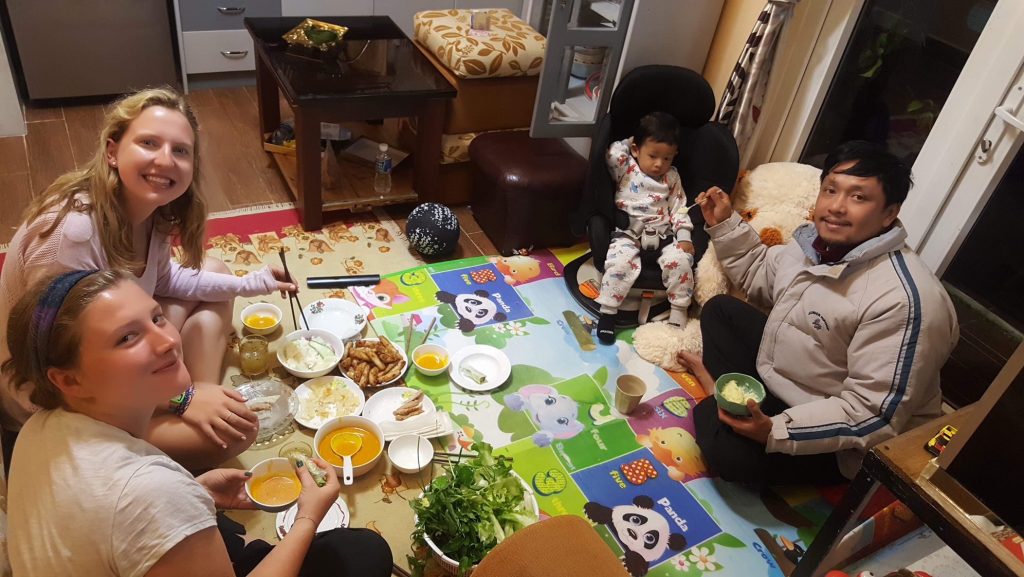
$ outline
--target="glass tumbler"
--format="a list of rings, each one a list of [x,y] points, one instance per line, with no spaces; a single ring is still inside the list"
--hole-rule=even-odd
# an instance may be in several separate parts
[[[239,350],[241,369],[242,374],[251,377],[257,376],[264,373],[268,370],[269,358],[269,346],[268,342],[264,337],[255,335],[250,335],[242,338],[239,344]]]

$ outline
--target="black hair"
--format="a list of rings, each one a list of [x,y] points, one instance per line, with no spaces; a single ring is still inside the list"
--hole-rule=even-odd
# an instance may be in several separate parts
[[[841,144],[829,154],[824,163],[820,178],[822,182],[840,164],[851,161],[855,161],[854,165],[842,171],[841,174],[859,177],[874,177],[879,180],[886,198],[886,205],[903,204],[913,183],[910,167],[882,146],[868,141],[857,140]]]
[[[680,139],[680,126],[676,118],[665,112],[656,111],[648,114],[640,119],[633,136],[633,143],[639,148],[648,140],[667,144],[678,147]]]

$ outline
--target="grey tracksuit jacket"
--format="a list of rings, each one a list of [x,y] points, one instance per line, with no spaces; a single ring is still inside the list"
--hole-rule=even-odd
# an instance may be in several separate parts
[[[757,366],[767,388],[792,408],[773,418],[773,427],[766,451],[799,454],[836,452],[841,472],[852,479],[866,451],[876,444],[942,414],[939,372],[959,337],[958,326],[952,303],[938,279],[905,243],[906,231],[898,221],[891,230],[861,244],[835,264],[821,264],[811,244],[818,234],[812,222],[799,226],[789,243],[768,248],[761,244],[757,233],[734,213],[728,220],[708,229],[717,255],[731,281],[745,291],[751,304],[771,309],[758,353]]]

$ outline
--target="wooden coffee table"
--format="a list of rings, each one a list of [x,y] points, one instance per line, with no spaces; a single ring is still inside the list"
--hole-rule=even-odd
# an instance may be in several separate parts
[[[259,115],[262,134],[270,133],[280,125],[279,93],[283,95],[294,115],[296,142],[295,156],[274,155],[300,207],[303,227],[307,230],[321,229],[324,211],[344,209],[363,210],[373,206],[437,198],[437,193],[444,100],[456,96],[456,91],[387,16],[316,18],[350,28],[344,39],[348,52],[340,58],[319,59],[291,51],[282,36],[305,18],[245,18],[245,24],[255,46]],[[370,120],[396,117],[416,118],[416,135],[411,157],[394,170],[392,190],[382,195],[373,191],[373,167],[357,161],[341,161],[342,182],[324,191],[321,180],[320,123]]]

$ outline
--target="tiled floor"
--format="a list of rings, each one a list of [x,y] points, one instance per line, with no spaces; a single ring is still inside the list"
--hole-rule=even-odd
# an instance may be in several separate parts
[[[261,146],[255,86],[197,90],[188,95],[200,123],[199,147],[202,161],[202,172],[199,182],[212,212],[263,204],[286,202],[293,200],[283,179]],[[0,212],[0,245],[8,243],[33,196],[40,193],[60,175],[89,161],[96,150],[104,112],[104,104],[79,104],[45,108],[26,107],[28,134],[23,137],[0,138],[0,193],[5,209]],[[459,247],[452,259],[497,253],[494,246],[480,229],[467,206],[455,208],[462,228]],[[414,205],[388,206],[388,212],[404,228],[405,218]]]

